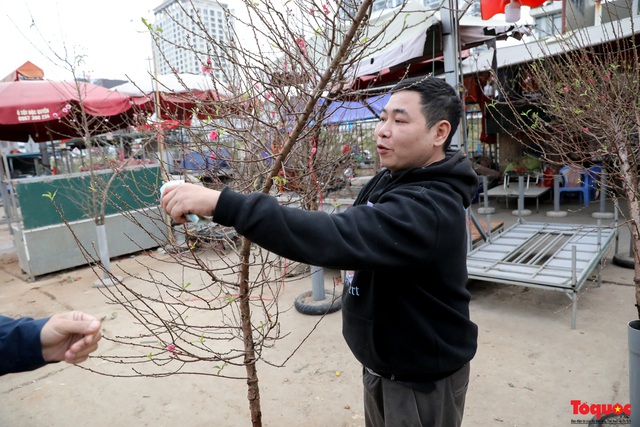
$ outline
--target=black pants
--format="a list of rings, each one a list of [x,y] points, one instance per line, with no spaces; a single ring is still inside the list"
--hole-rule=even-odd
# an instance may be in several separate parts
[[[468,364],[450,376],[435,382],[429,391],[418,390],[394,381],[375,375],[364,369],[363,377],[364,391],[365,421],[367,427],[460,427],[462,420],[466,393],[469,381],[470,369]]]

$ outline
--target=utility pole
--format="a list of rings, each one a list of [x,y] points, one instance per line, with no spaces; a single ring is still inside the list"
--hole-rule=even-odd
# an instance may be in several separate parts
[[[462,87],[460,74],[459,59],[460,46],[459,35],[459,18],[458,13],[457,0],[448,0],[448,7],[442,7],[440,11],[442,28],[445,81],[451,85],[461,98]],[[465,135],[459,130],[465,127],[465,114],[463,110],[462,121],[462,126],[459,126],[452,138],[451,144],[452,148],[462,148],[467,151]]]

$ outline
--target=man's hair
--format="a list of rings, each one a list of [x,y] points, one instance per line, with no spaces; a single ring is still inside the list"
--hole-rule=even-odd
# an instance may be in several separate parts
[[[456,131],[462,116],[462,104],[453,87],[441,79],[431,76],[422,76],[403,80],[396,84],[392,90],[392,94],[399,91],[412,91],[417,92],[420,96],[421,107],[422,112],[425,117],[428,129],[434,126],[438,121],[445,120],[449,122],[451,126],[451,130],[443,146],[445,151],[449,148],[452,138]]]

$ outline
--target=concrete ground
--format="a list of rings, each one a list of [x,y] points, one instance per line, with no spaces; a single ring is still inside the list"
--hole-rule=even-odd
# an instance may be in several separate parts
[[[476,282],[468,283],[473,296],[470,314],[479,327],[479,350],[474,360],[463,425],[467,427],[504,426],[566,426],[591,419],[592,415],[573,411],[582,404],[625,404],[629,402],[628,379],[627,322],[637,317],[634,305],[633,271],[611,264],[612,250],[602,271],[602,286],[591,280],[580,294],[576,330],[570,330],[571,301],[562,293],[510,285]],[[97,358],[84,362],[87,367],[110,375],[102,375],[64,364],[49,365],[36,371],[4,376],[0,382],[0,427],[43,427],[76,425],[109,426],[227,426],[250,425],[245,381],[190,375],[165,377],[118,378],[113,375],[131,375],[132,367],[123,365],[112,366]],[[264,426],[364,426],[360,378],[361,369],[342,340],[340,312],[325,316],[318,325],[318,317],[301,314],[291,307],[296,296],[311,288],[309,277],[299,276],[288,281],[279,297],[282,334],[290,334],[264,353],[269,363],[258,363]],[[11,238],[6,225],[0,225],[0,313],[13,316],[42,316],[68,309],[80,309],[106,318],[103,329],[107,338],[137,331],[134,319],[121,307],[110,304],[101,290],[92,286],[96,275],[87,267],[56,273],[32,282],[25,281],[12,250]],[[173,278],[182,274],[169,255],[140,253],[111,262],[114,268],[140,275],[150,266]],[[595,203],[585,210],[576,205],[562,205],[571,208],[565,218],[548,218],[545,213],[553,209],[549,200],[541,200],[540,213],[525,217],[525,221],[540,222],[596,223],[590,214],[600,206]],[[502,200],[490,200],[496,211],[492,218],[511,225],[518,219]],[[97,354],[134,352],[105,339]],[[628,231],[622,228],[619,252],[628,252]],[[331,288],[337,271],[325,271],[325,286]],[[145,286],[133,277],[123,280],[133,286]],[[535,211],[535,202],[527,201],[527,208]],[[310,331],[310,337],[295,351]]]

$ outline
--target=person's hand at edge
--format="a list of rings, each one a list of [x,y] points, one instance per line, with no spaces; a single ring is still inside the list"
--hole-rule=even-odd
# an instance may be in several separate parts
[[[98,346],[98,342],[102,336],[100,330],[101,326],[101,322],[94,317],[85,313],[78,311],[72,311],[54,315],[46,322],[41,331],[40,336],[42,347],[42,352],[44,360],[48,362],[53,362],[64,361],[71,364],[76,364],[82,362],[88,358],[89,354],[96,350]]]
[[[186,214],[194,214],[205,217],[213,215],[220,193],[219,191],[193,184],[185,183],[185,184],[169,187],[165,190],[161,201],[161,205],[165,212],[174,219],[177,223],[187,223]]]

